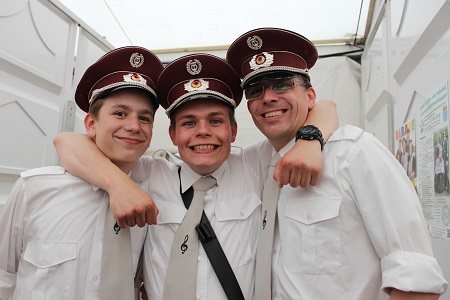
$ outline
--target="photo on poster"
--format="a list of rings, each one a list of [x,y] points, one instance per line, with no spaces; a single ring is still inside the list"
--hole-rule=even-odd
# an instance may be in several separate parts
[[[412,183],[417,192],[416,178],[417,174],[416,169],[416,124],[415,119],[413,119],[403,124],[400,128],[396,130],[396,158],[402,166]]]
[[[448,127],[446,126],[438,130],[434,131],[433,141],[434,147],[434,192],[437,194],[444,194],[448,195],[449,191],[448,167]]]

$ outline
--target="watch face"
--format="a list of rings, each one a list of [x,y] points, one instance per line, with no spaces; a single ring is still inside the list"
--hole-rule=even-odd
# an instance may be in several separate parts
[[[309,125],[307,126],[301,127],[300,130],[301,134],[309,135],[312,134],[316,135],[318,134],[318,130],[315,126],[311,126]]]
[[[316,128],[308,126],[307,126],[303,128],[302,127],[302,132],[306,134],[311,134],[316,132],[317,131]]]
[[[313,125],[306,125],[308,126],[301,127],[298,131],[296,137],[296,142],[297,140],[297,139],[310,140],[319,140],[320,143],[323,150],[323,147],[324,143],[322,135],[319,129]]]

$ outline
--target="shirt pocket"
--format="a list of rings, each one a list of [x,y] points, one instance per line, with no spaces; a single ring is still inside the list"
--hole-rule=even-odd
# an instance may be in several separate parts
[[[281,237],[283,245],[283,264],[289,271],[308,274],[319,274],[335,272],[341,266],[342,240],[342,221],[339,216],[339,212],[341,201],[341,197],[314,197],[310,198],[304,198],[290,199],[287,204],[285,213],[285,235]]]
[[[217,220],[214,225],[215,232],[220,243],[232,267],[235,268],[249,263],[255,261],[258,232],[258,228],[261,218],[261,201],[255,192],[251,192],[231,201],[221,201],[217,203],[215,210],[215,216]]]
[[[73,272],[75,259],[77,258],[77,246],[76,242],[40,241],[28,242],[23,258],[23,273],[19,267],[18,278],[18,282],[24,283],[17,286],[20,298],[36,300],[45,299],[68,299],[70,292],[70,285]]]
[[[187,211],[185,207],[179,204],[165,201],[157,200],[154,199],[159,211],[157,222],[157,224],[148,226],[148,236],[147,236],[149,247],[145,247],[150,251],[150,257],[153,264],[167,270],[172,246],[176,231],[182,222]]]

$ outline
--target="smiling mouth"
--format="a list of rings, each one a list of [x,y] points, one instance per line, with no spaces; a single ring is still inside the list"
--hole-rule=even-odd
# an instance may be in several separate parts
[[[117,137],[118,139],[129,143],[138,144],[143,142],[142,140],[134,138],[121,137]]]
[[[276,110],[278,111],[274,111],[268,112],[263,114],[263,117],[266,118],[274,117],[282,115],[285,112],[282,110]]]
[[[199,151],[211,151],[217,148],[217,146],[215,145],[198,145],[190,147],[192,150]]]

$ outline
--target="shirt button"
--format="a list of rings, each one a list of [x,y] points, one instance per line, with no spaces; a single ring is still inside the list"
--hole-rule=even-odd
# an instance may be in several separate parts
[[[96,275],[95,275],[92,277],[93,281],[97,281],[98,280],[98,276]]]
[[[274,298],[275,297],[279,294],[278,293],[276,289],[275,288],[272,293]]]
[[[240,216],[244,217],[242,216],[244,216],[244,212],[240,212]]]
[[[47,264],[47,260],[43,258],[40,260],[41,265],[42,264],[43,265]]]
[[[275,255],[276,254],[276,250],[272,250],[272,255]]]
[[[198,256],[198,261],[201,262],[203,258],[201,257],[203,256]]]

